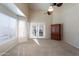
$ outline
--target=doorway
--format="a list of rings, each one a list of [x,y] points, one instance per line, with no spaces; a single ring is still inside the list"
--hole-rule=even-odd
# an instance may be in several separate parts
[[[30,26],[30,38],[45,38],[45,24],[43,23],[31,23]]]

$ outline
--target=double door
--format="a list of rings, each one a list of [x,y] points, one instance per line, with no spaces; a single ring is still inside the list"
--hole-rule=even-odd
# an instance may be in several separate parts
[[[30,26],[30,37],[33,38],[45,38],[45,24],[43,23],[31,23]]]

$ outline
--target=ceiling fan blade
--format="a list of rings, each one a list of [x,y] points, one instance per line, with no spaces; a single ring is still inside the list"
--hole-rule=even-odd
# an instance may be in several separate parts
[[[53,3],[53,6],[56,6],[57,4],[58,3]]]
[[[63,3],[52,3],[52,7],[53,6],[61,7]]]

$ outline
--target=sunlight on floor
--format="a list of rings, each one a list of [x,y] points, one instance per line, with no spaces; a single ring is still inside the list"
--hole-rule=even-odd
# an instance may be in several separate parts
[[[37,39],[33,39],[36,43],[36,44],[40,46],[40,45]]]

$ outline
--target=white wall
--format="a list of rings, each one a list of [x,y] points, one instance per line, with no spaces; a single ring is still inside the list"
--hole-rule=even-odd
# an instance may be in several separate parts
[[[46,12],[44,11],[34,11],[30,12],[30,17],[29,18],[31,23],[45,23],[45,37],[46,39],[50,39],[51,30],[51,26],[50,26],[52,22],[52,16],[50,16],[43,12]]]
[[[55,24],[59,24],[57,23],[63,24],[63,32],[64,38],[63,36],[64,41],[65,41],[70,44],[74,46],[75,47],[79,48],[79,4],[75,3],[70,3],[68,4],[67,2],[65,5],[64,3],[62,7],[54,7],[53,18],[53,22],[51,23]]]
[[[19,36],[19,42],[21,43],[22,42],[26,42],[29,37],[29,11],[28,4],[24,3],[15,3],[15,4],[26,16],[27,17],[22,17],[18,16],[18,20],[20,21],[24,21],[22,22],[26,23],[22,26],[19,27],[24,29],[22,31],[21,29],[22,32],[19,31],[19,33],[25,33],[24,34]],[[19,24],[20,24],[20,23],[19,22]],[[24,28],[24,27],[25,27],[26,28]]]
[[[19,40],[18,41],[19,43],[26,42],[28,38],[28,34],[29,36],[28,31],[28,21],[26,20],[29,20],[25,17],[20,17],[19,15],[18,20],[18,38]]]

